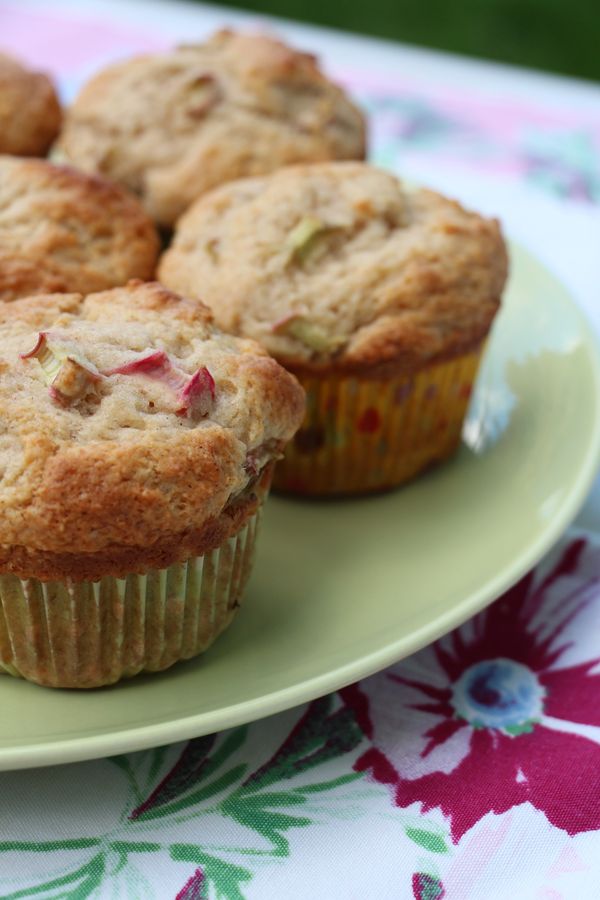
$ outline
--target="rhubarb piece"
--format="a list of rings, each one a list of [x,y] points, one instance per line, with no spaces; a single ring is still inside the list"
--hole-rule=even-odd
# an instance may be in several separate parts
[[[220,243],[218,239],[212,238],[205,243],[205,250],[207,254],[213,262],[217,262],[219,257],[219,249]]]
[[[312,350],[321,353],[330,353],[340,348],[345,342],[344,338],[329,335],[320,327],[316,324],[308,321],[300,314],[292,313],[276,321],[271,328],[274,334],[283,334],[296,339]]]
[[[179,394],[179,406],[176,412],[179,416],[192,418],[196,416],[203,417],[208,415],[212,409],[215,399],[215,382],[207,367],[201,367],[191,377]]]
[[[271,331],[275,334],[284,334],[288,333],[288,328],[291,323],[297,320],[301,317],[299,313],[291,312],[277,320],[271,325]]]
[[[156,377],[160,377],[155,373],[172,366],[168,356],[163,350],[157,350],[143,356],[134,358],[133,360],[105,372],[107,376],[119,374],[129,375],[130,374],[144,374]]]
[[[173,364],[168,355],[163,350],[157,350],[132,360],[104,373],[108,376],[117,375],[140,375],[162,382],[177,394],[176,414],[183,417],[203,417],[209,414],[213,406],[215,398],[215,382],[207,368],[203,366],[190,376]]]
[[[61,365],[56,376],[49,387],[50,397],[64,405],[68,405],[72,402],[94,391],[102,376],[81,363],[78,359],[68,356]]]
[[[296,262],[304,263],[308,257],[316,248],[318,238],[331,229],[323,221],[316,217],[312,216],[305,216],[300,221],[292,230],[288,235],[286,242],[286,247],[289,252],[289,259]]]
[[[283,458],[282,446],[282,442],[277,440],[272,439],[259,446],[248,451],[244,465],[244,469],[253,481],[261,474],[267,464],[272,461]]]
[[[20,355],[22,359],[36,358],[42,370],[45,381],[49,388],[49,394],[54,401],[66,406],[94,391],[103,376],[89,360],[85,359],[75,348],[46,332],[40,332],[35,346],[30,352]]]
[[[126,363],[105,372],[106,376],[119,375],[140,375],[163,382],[174,391],[178,392],[184,388],[189,377],[186,373],[174,366],[166,352],[158,350],[136,358]]]
[[[216,78],[210,73],[201,73],[186,87],[188,106],[187,104],[186,115],[193,119],[199,119],[204,117],[210,110],[214,106],[222,100],[223,94],[222,90]]]

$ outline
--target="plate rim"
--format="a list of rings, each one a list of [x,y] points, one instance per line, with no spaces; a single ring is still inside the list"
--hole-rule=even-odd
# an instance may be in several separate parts
[[[566,530],[583,504],[596,476],[600,459],[600,407],[596,406],[596,414],[584,461],[563,504],[541,532],[507,567],[461,601],[436,616],[434,620],[357,659],[297,683],[242,702],[164,722],[82,737],[70,737],[30,746],[17,745],[0,748],[0,772],[86,761],[178,742],[272,716],[362,679],[412,654],[457,627],[496,599],[536,564]],[[564,292],[559,302],[569,307],[575,319],[591,367],[593,395],[600,400],[600,344],[592,326],[576,301],[570,288],[530,250],[519,243],[510,240],[510,250],[524,255],[560,286]]]

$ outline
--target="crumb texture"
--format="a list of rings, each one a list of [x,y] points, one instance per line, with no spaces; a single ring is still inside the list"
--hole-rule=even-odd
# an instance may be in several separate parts
[[[303,393],[295,379],[253,342],[221,334],[213,325],[209,311],[198,301],[186,300],[155,283],[132,282],[125,287],[86,296],[73,293],[26,298],[0,307],[0,512],[2,523],[1,571],[26,571],[28,558],[44,562],[44,554],[103,554],[109,566],[130,547],[127,565],[170,565],[180,552],[202,552],[206,544],[216,546],[229,527],[239,527],[236,509],[246,507],[253,480],[293,435],[303,416]]]
[[[268,36],[220,31],[204,44],[180,46],[168,53],[133,58],[107,68],[89,81],[68,112],[59,147],[68,160],[86,171],[102,173],[128,186],[141,197],[150,214],[163,225],[171,225],[195,198],[218,184],[240,177],[262,174],[292,162],[363,158],[365,153],[365,125],[363,115],[344,93],[322,73],[315,58]]]
[[[200,296],[213,308],[216,322],[227,331],[256,339],[287,366],[314,370],[333,367],[350,370],[389,365],[406,371],[469,350],[485,337],[497,310],[507,271],[507,256],[498,221],[483,217],[430,190],[408,188],[392,174],[363,163],[337,162],[289,167],[266,177],[243,180],[223,186],[198,200],[179,222],[172,247],[163,255],[158,271],[162,281],[174,289]]]
[[[0,157],[0,300],[7,301],[37,293],[74,291],[88,293],[124,284],[131,278],[150,279],[153,275],[160,246],[156,229],[136,198],[124,189],[101,178],[87,175],[70,168],[54,165],[44,160],[22,159],[5,155]]]
[[[0,52],[0,153],[8,153],[21,156],[44,156],[59,132],[62,117],[60,104],[55,90],[50,80],[46,75],[28,70],[16,60]]]

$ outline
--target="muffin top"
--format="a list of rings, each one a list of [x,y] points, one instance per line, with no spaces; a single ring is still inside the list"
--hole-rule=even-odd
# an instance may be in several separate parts
[[[124,189],[105,180],[42,160],[0,156],[0,300],[9,301],[32,294],[63,291],[92,292],[124,284],[132,277],[149,278],[153,276],[160,243],[156,229],[137,199]]]
[[[0,153],[7,153],[25,156],[44,156],[59,132],[61,121],[61,108],[54,88],[47,75],[29,71],[12,58],[0,52]]]
[[[326,370],[412,371],[428,363],[457,355],[473,347],[486,335],[498,306],[507,271],[507,255],[497,221],[484,218],[429,190],[406,188],[394,175],[364,163],[340,162],[285,168],[267,177],[243,180],[224,186],[199,199],[179,222],[172,247],[163,255],[159,268],[160,279],[173,289],[200,296],[212,307],[218,325],[230,332],[254,338],[291,369]]]
[[[248,504],[256,478],[298,428],[303,414],[303,393],[295,379],[253,342],[225,335],[214,328],[209,311],[199,302],[182,298],[157,284],[132,281],[127,286],[91,295],[57,294],[23,299],[0,307],[0,516],[2,520],[0,570],[46,577],[96,577],[169,564],[218,545],[236,523],[236,511]]]
[[[220,31],[204,44],[180,46],[169,53],[132,58],[99,72],[83,89],[67,115],[59,150],[74,164],[87,171],[103,173],[128,186],[140,196],[151,215],[162,225],[171,225],[196,197],[217,185],[239,177],[266,173],[286,164],[303,161],[362,158],[365,152],[365,129],[363,116],[341,89],[326,78],[311,55],[295,51],[272,37]]]

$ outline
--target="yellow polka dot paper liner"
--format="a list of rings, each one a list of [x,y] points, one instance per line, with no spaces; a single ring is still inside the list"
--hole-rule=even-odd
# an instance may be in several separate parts
[[[448,458],[460,444],[462,428],[483,348],[479,347],[476,351],[426,368],[411,376],[404,375],[386,380],[352,376],[298,376],[307,394],[306,419],[275,469],[274,488],[284,492],[318,496],[353,494],[385,490],[402,484],[431,466]]]

